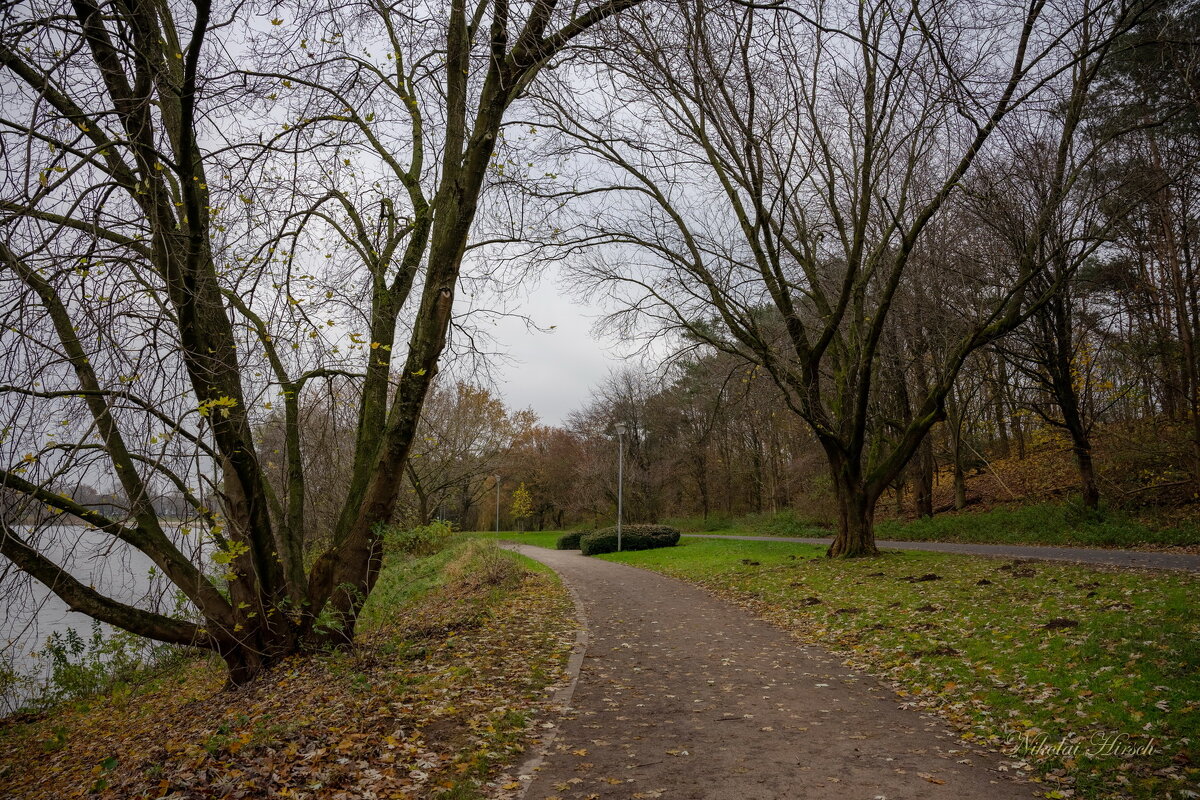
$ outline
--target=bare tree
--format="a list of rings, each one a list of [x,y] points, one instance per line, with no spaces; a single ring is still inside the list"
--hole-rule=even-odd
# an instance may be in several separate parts
[[[1011,331],[1049,296],[1033,283],[1045,268],[1045,239],[1092,148],[1078,139],[1084,103],[1113,39],[1128,27],[1141,8],[1118,0],[1034,2],[1021,8],[1002,3],[916,2],[778,4],[770,11],[682,1],[654,14],[628,14],[617,36],[598,58],[612,70],[578,71],[573,80],[591,79],[606,89],[606,104],[546,102],[563,143],[562,158],[588,159],[593,166],[574,188],[580,210],[571,245],[586,254],[575,261],[579,280],[619,298],[625,331],[673,330],[761,366],[784,391],[788,407],[808,422],[826,455],[840,506],[840,527],[829,556],[872,555],[874,505],[940,418],[959,367],[972,352]],[[937,245],[930,226],[961,201],[964,184],[1017,145],[1016,130],[1031,132],[1051,153],[1038,202],[1026,209],[1023,247],[1010,256],[954,264],[942,280],[956,285],[953,294],[922,299],[954,324],[940,335],[944,347],[922,354],[928,385],[911,399],[911,418],[890,437],[871,436],[882,344],[894,333],[894,305],[916,259]]]
[[[106,538],[143,553],[192,603],[194,621],[125,603],[94,590],[52,557],[54,529],[27,530],[5,521],[0,553],[80,612],[149,638],[207,648],[220,654],[237,684],[313,640],[350,641],[357,611],[373,587],[381,562],[377,526],[391,516],[424,399],[446,345],[461,267],[507,111],[546,64],[581,35],[639,0],[610,0],[567,8],[542,0],[514,9],[506,2],[389,5],[362,3],[335,14],[331,6],[250,24],[243,4],[49,1],[5,4],[0,10],[1,136],[7,167],[0,203],[6,435],[0,486],[93,526]],[[353,468],[329,546],[306,571],[301,396],[321,381],[356,379],[360,396]],[[276,310],[304,306],[298,289],[321,261],[296,222],[321,216],[356,259],[354,270],[317,276],[364,300],[366,333],[347,333],[356,350],[328,341],[335,324]],[[346,137],[364,146],[360,170],[378,170],[387,193],[368,209],[340,183],[329,184],[329,203],[275,209],[258,201],[299,167],[310,177],[330,177],[311,166],[330,156],[344,158]],[[239,70],[226,61],[257,28],[283,29],[295,24],[297,60],[286,73]],[[262,407],[282,405],[287,488],[273,494],[252,430]],[[104,514],[50,488],[101,474],[113,475],[125,505],[123,514]],[[152,500],[166,486],[187,498],[202,547],[162,523]],[[314,107],[299,120],[273,101],[263,81],[308,88]],[[388,45],[378,59],[349,57],[345,40],[357,36]],[[402,113],[383,120],[366,108],[378,96]],[[381,129],[407,131],[405,152],[395,154]],[[347,358],[322,361],[302,343],[310,339]],[[306,42],[303,29],[328,25]]]

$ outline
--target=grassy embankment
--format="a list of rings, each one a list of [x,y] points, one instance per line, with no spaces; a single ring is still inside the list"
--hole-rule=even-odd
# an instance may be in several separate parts
[[[1066,564],[1024,563],[941,553],[902,552],[856,561],[827,561],[821,547],[783,542],[683,539],[680,547],[602,556],[696,582],[811,641],[815,641],[845,655],[849,664],[889,680],[909,705],[938,712],[956,726],[965,740],[1004,750],[1043,784],[1047,798],[1190,798],[1200,787],[1200,619],[1197,615],[1200,579],[1195,575],[1101,570]]]
[[[939,514],[931,518],[914,520],[893,519],[881,520],[876,525],[876,533],[879,539],[972,543],[1021,544],[1092,547],[1200,546],[1200,526],[1191,522],[1174,521],[1164,526],[1151,525],[1135,516],[1121,511],[1089,512],[1073,504],[1040,503],[1029,505],[1002,505],[983,510]],[[818,518],[787,510],[778,514],[748,515],[740,517],[681,518],[664,521],[687,533],[813,537],[829,536],[831,532]]]
[[[487,540],[505,541],[553,549],[558,539],[564,531],[521,532],[503,532],[497,533],[491,532],[477,532],[466,534],[472,537]]]
[[[422,554],[391,554],[363,614],[357,646],[351,651],[288,660],[251,686],[224,692],[222,666],[210,659],[194,659],[107,694],[77,699],[44,713],[5,720],[0,732],[0,796],[47,798],[279,796],[313,798],[502,796],[517,785],[501,771],[515,762],[534,735],[529,720],[547,705],[547,688],[560,679],[576,629],[570,598],[555,577],[539,565],[481,542],[457,538],[442,549],[427,546]]]

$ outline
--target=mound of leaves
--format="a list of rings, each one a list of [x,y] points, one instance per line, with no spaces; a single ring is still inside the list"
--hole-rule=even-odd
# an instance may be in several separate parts
[[[680,532],[676,529],[668,526],[656,525],[629,525],[622,526],[620,538],[620,549],[625,551],[644,550],[675,546],[679,542]],[[583,555],[594,555],[618,551],[618,535],[616,527],[611,527],[584,535],[579,542]]]

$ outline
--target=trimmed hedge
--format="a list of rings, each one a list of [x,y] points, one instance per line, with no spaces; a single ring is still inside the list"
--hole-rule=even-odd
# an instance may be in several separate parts
[[[680,533],[677,529],[660,525],[622,525],[621,538],[621,550],[641,550],[675,546],[679,541]],[[612,527],[599,530],[593,533],[584,534],[580,541],[580,545],[583,555],[593,555],[617,551],[617,529]]]
[[[561,550],[578,550],[581,546],[580,541],[582,537],[589,534],[589,531],[572,531],[564,534],[557,539],[556,545],[556,549]]]

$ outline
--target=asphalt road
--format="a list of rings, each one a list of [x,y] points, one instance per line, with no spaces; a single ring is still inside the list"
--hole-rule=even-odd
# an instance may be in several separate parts
[[[650,571],[582,556],[579,552],[509,544],[511,548],[552,567],[574,592],[587,628],[587,644],[569,707],[556,722],[556,738],[531,778],[524,800],[578,800],[644,798],[716,800],[940,800],[1033,798],[1035,785],[1023,782],[1001,755],[968,746],[940,719],[900,706],[901,699],[880,681],[843,666],[840,659],[692,585]]]

